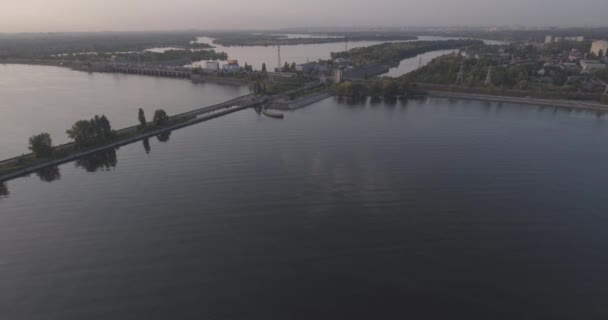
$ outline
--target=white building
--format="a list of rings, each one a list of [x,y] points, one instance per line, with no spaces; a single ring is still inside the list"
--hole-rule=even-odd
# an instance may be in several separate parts
[[[602,40],[600,41],[594,41],[592,44],[591,53],[596,54],[594,55],[599,56],[600,50],[602,53],[605,57],[608,51],[608,41]]]
[[[606,69],[606,65],[596,60],[581,60],[580,62],[582,69],[583,72],[588,73],[592,72]]]
[[[215,61],[207,61],[205,65],[205,70],[207,71],[211,71],[215,72],[219,70],[220,67],[219,62]]]
[[[343,78],[343,70],[341,69],[336,69],[334,72],[334,82],[338,84],[342,82]]]
[[[553,42],[553,36],[551,35],[547,35],[545,38],[545,39],[544,43],[547,44],[549,44]]]

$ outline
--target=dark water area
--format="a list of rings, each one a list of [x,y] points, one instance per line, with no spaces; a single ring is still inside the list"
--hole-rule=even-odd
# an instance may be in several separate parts
[[[0,191],[0,311],[3,319],[376,319],[385,318],[452,319],[606,319],[608,315],[608,201],[604,187],[608,181],[608,118],[598,114],[519,105],[438,99],[354,103],[329,99],[288,114],[283,121],[266,118],[249,109],[174,132],[170,136],[126,146],[116,151],[9,182]]]

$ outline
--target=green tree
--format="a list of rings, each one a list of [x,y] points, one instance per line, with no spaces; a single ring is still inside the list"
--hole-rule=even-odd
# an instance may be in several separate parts
[[[79,120],[69,129],[66,132],[69,138],[73,140],[77,148],[81,149],[92,145],[94,140],[94,133],[91,126],[90,122],[86,120]]]
[[[335,90],[336,90],[336,94],[339,96],[346,96],[348,95],[348,91],[350,91],[351,82],[345,81],[339,84],[338,84]]]
[[[101,117],[96,115],[92,120],[79,120],[69,129],[66,132],[69,138],[73,139],[76,147],[80,149],[90,147],[98,144],[110,142],[115,138],[115,134],[111,127],[109,120],[103,115]]]
[[[368,91],[368,95],[375,98],[379,97],[383,95],[383,89],[382,82],[380,81],[373,81],[369,86]]]
[[[557,86],[562,86],[567,82],[568,78],[568,77],[567,73],[560,71],[556,71],[553,76],[552,79],[553,84]]]
[[[158,110],[156,110],[154,114],[153,121],[156,126],[164,126],[168,124],[169,120],[169,118],[167,114],[164,110],[160,109]]]
[[[517,85],[516,88],[522,90],[526,90],[528,88],[529,82],[526,80],[520,80]]]
[[[405,80],[406,81],[401,82],[400,87],[400,93],[403,95],[408,95],[412,89],[412,86],[409,81]]]
[[[144,111],[141,107],[138,111],[138,119],[140,123],[140,127],[141,129],[145,129],[147,123]]]
[[[107,142],[111,141],[114,137],[114,133],[111,127],[109,120],[103,114],[101,117],[96,115],[91,121],[91,124],[95,130],[96,134],[95,139],[96,143]]]
[[[262,71],[261,69],[262,73],[267,73],[267,68],[265,63],[263,63],[262,66]]]
[[[388,80],[384,80],[382,84],[383,86],[383,93],[385,97],[393,97],[399,95],[399,87],[395,80],[390,79]]]
[[[34,154],[36,158],[45,158],[51,156],[53,152],[52,141],[51,137],[49,133],[40,133],[42,134],[35,135],[29,138],[29,148]]]
[[[294,62],[290,65],[289,70],[292,72],[296,72],[296,63]]]
[[[597,56],[599,57],[597,58],[602,58],[604,55],[604,53],[602,49],[601,48],[598,52]]]
[[[256,80],[250,88],[252,89],[255,94],[266,94],[266,87],[265,83],[264,83],[259,80]]]

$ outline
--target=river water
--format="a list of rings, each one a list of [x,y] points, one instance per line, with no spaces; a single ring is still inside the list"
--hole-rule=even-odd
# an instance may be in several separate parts
[[[423,66],[424,66],[434,59],[441,56],[458,52],[458,50],[437,50],[418,55],[415,57],[402,60],[397,67],[390,68],[388,72],[380,76],[398,77],[406,74],[410,72],[414,71]]]
[[[175,132],[168,138],[125,146],[113,154],[61,166],[56,170],[7,182],[0,204],[0,311],[5,319],[364,319],[413,318],[438,319],[608,319],[608,201],[604,187],[608,182],[608,119],[596,114],[530,106],[441,99],[350,103],[329,99],[288,114],[283,121],[266,118],[249,109]]]
[[[127,127],[137,124],[137,110],[142,107],[150,121],[156,109],[164,109],[171,115],[218,103],[249,93],[248,87],[223,85],[209,83],[195,84],[187,80],[119,74],[88,73],[57,67],[0,64],[0,155],[0,159],[17,156],[27,152],[27,139],[32,135],[49,131],[55,144],[69,142],[65,132],[75,121],[92,118],[96,114],[105,114],[115,129]]]

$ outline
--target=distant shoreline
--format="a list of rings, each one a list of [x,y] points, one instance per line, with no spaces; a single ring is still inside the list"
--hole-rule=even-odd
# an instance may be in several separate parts
[[[209,82],[226,85],[234,85],[238,86],[247,85],[251,82],[245,78],[231,77],[227,76],[225,77],[201,75],[195,75],[191,78],[179,78],[147,75],[143,74],[132,74],[113,71],[95,70],[87,70],[82,67],[82,65],[70,62],[64,63],[60,61],[50,60],[38,60],[34,59],[30,60],[26,59],[11,59],[7,60],[0,60],[0,65],[19,65],[42,66],[46,66],[63,68],[75,71],[91,73],[119,74],[161,78],[174,79],[186,79],[195,83]]]
[[[426,96],[440,98],[449,98],[473,100],[496,102],[516,103],[523,104],[542,106],[558,107],[562,108],[581,109],[608,112],[608,105],[602,104],[598,102],[582,101],[559,99],[542,99],[527,97],[526,98],[506,96],[465,93],[461,93],[433,90],[435,91],[426,91]]]
[[[347,41],[349,42],[370,41],[388,42],[409,41],[414,41],[420,38],[417,36],[404,35],[400,36],[388,36],[367,35],[363,36],[356,36],[316,38],[257,38],[255,37],[239,39],[232,39],[219,37],[214,39],[213,44],[228,47],[243,47],[260,46],[265,47],[281,45],[282,46],[309,45],[321,44],[340,43]]]

